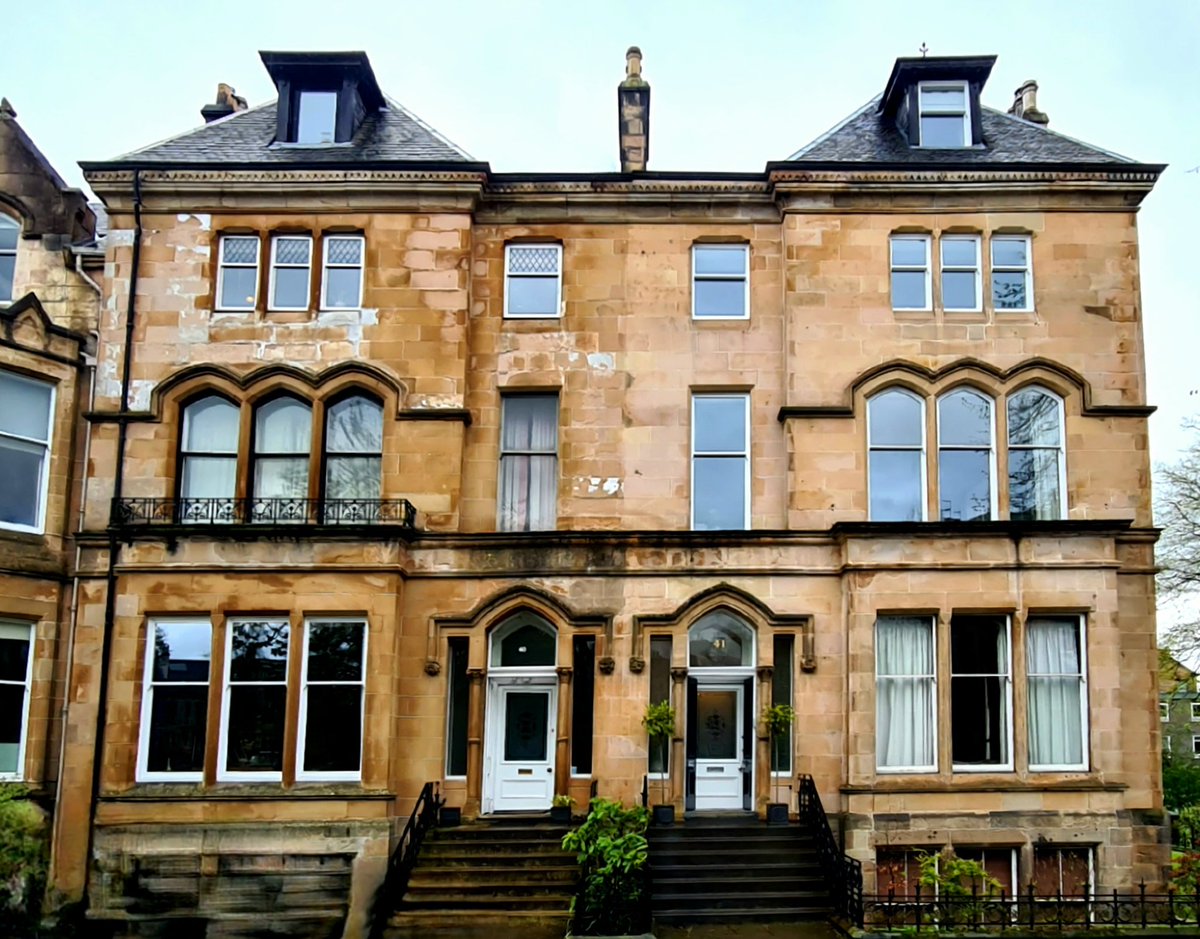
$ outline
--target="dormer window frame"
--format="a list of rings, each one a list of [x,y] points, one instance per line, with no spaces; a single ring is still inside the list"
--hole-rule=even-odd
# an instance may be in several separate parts
[[[293,90],[294,104],[290,118],[289,143],[298,146],[322,147],[331,146],[338,142],[339,113],[343,106],[341,89],[337,87],[298,87]],[[306,96],[332,96],[334,101],[332,120],[328,128],[329,140],[300,140],[301,124]]]
[[[926,149],[965,149],[973,146],[972,121],[972,104],[970,83],[964,79],[941,79],[917,82],[917,129],[918,139],[917,146]],[[962,130],[961,143],[954,145],[946,145],[925,143],[922,122],[926,116],[947,117],[960,116]],[[926,101],[927,92],[959,91],[962,95],[962,108],[941,105]]]

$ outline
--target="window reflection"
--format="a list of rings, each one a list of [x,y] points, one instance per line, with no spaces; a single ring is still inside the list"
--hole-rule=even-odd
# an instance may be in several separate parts
[[[945,394],[938,402],[939,444],[939,489],[940,515],[943,520],[973,521],[990,519],[992,502],[991,462],[992,458],[992,401],[980,393],[964,389]]]

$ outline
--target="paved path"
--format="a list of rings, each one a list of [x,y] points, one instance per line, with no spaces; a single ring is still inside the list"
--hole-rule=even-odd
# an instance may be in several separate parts
[[[838,939],[842,935],[824,922],[794,924],[751,924],[702,926],[658,927],[654,934],[657,939]]]

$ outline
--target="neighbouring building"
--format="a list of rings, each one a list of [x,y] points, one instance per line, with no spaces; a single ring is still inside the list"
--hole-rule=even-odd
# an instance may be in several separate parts
[[[262,53],[279,99],[253,108],[223,85],[200,128],[83,170],[110,217],[83,513],[52,888],[63,899],[87,898],[90,917],[129,932],[170,929],[165,911],[201,922],[262,917],[363,937],[394,839],[427,781],[467,816],[547,809],[553,794],[670,801],[681,812],[757,810],[810,775],[870,890],[903,881],[915,852],[950,845],[1013,887],[1109,890],[1161,882],[1168,856],[1162,814],[1147,421],[1136,216],[1161,170],[1052,132],[1028,82],[1005,114],[981,102],[994,57],[898,59],[878,98],[790,157],[748,174],[648,170],[650,89],[633,48],[618,92],[620,173],[495,173],[384,95],[363,53]],[[640,721],[647,703],[672,702],[679,722],[667,751],[651,755]],[[791,702],[798,716],[790,738],[771,748],[757,718],[769,702]]]
[[[1200,693],[1197,688],[1197,674],[1163,650],[1159,653],[1159,706],[1162,725],[1162,751],[1164,760],[1192,761],[1200,759]]]
[[[67,185],[21,127],[10,101],[0,98],[0,782],[24,782],[43,806],[52,808],[61,765],[63,736],[64,672],[70,653],[69,624],[74,595],[74,532],[78,529],[87,436],[83,415],[90,406],[103,253],[97,245],[97,216],[80,190]]]

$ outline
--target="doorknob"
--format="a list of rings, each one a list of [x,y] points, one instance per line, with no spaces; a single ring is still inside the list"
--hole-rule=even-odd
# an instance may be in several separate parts
[[[552,773],[553,771],[554,770],[550,767],[547,767],[546,770],[547,773]]]

